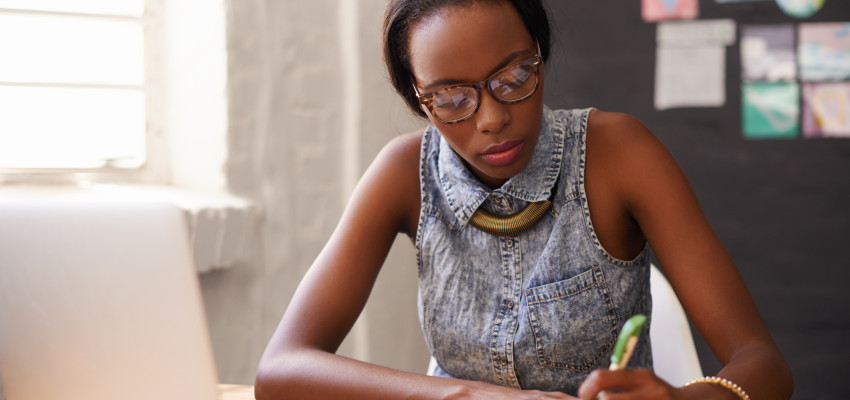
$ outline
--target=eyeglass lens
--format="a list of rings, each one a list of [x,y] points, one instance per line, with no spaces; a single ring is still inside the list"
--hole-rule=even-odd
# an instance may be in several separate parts
[[[531,94],[535,89],[537,84],[535,71],[536,65],[536,60],[529,60],[509,68],[490,78],[486,83],[491,94],[499,100],[508,103],[518,101]],[[431,101],[431,111],[438,118],[446,122],[456,121],[465,118],[473,113],[479,100],[478,85],[458,85],[433,92],[433,97]]]

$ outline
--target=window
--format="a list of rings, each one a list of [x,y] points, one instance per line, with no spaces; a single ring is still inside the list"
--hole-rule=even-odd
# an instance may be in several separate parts
[[[146,162],[146,101],[144,15],[146,0],[0,0],[0,126],[0,170],[91,170],[138,169]]]

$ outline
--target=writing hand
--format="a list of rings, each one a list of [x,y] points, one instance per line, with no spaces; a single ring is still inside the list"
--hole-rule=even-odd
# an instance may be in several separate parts
[[[579,398],[585,400],[594,400],[598,394],[600,399],[635,399],[684,399],[681,390],[670,385],[656,376],[652,371],[645,369],[636,369],[613,371],[600,369],[592,372],[582,384],[578,392]]]
[[[561,392],[548,392],[532,390],[521,390],[493,385],[480,382],[470,382],[469,389],[470,393],[460,393],[455,398],[490,400],[577,400],[579,399]]]

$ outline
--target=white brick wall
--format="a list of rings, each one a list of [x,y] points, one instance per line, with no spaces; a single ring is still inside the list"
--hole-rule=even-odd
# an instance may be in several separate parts
[[[251,201],[260,215],[246,264],[200,276],[221,380],[230,383],[252,383],[259,358],[303,274],[312,262],[336,225],[353,183],[388,139],[424,124],[410,115],[391,91],[380,55],[381,25],[385,0],[226,0],[229,111],[228,160],[225,171],[230,191]],[[416,270],[412,247],[407,237],[400,237],[383,270],[364,315],[341,350],[344,354],[401,369],[424,372],[428,361],[416,313]],[[359,99],[359,104],[345,103],[343,99]],[[356,46],[356,53],[346,46]]]

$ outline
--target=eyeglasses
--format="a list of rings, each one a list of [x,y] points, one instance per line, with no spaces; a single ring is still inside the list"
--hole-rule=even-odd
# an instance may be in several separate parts
[[[498,101],[504,104],[511,104],[520,102],[532,96],[538,85],[539,66],[542,62],[539,49],[537,55],[533,58],[510,65],[500,70],[485,80],[477,83],[455,85],[420,94],[419,90],[414,84],[414,89],[421,104],[425,106],[435,118],[446,124],[458,123],[468,118],[476,112],[480,103],[481,88],[486,87],[490,94]]]

